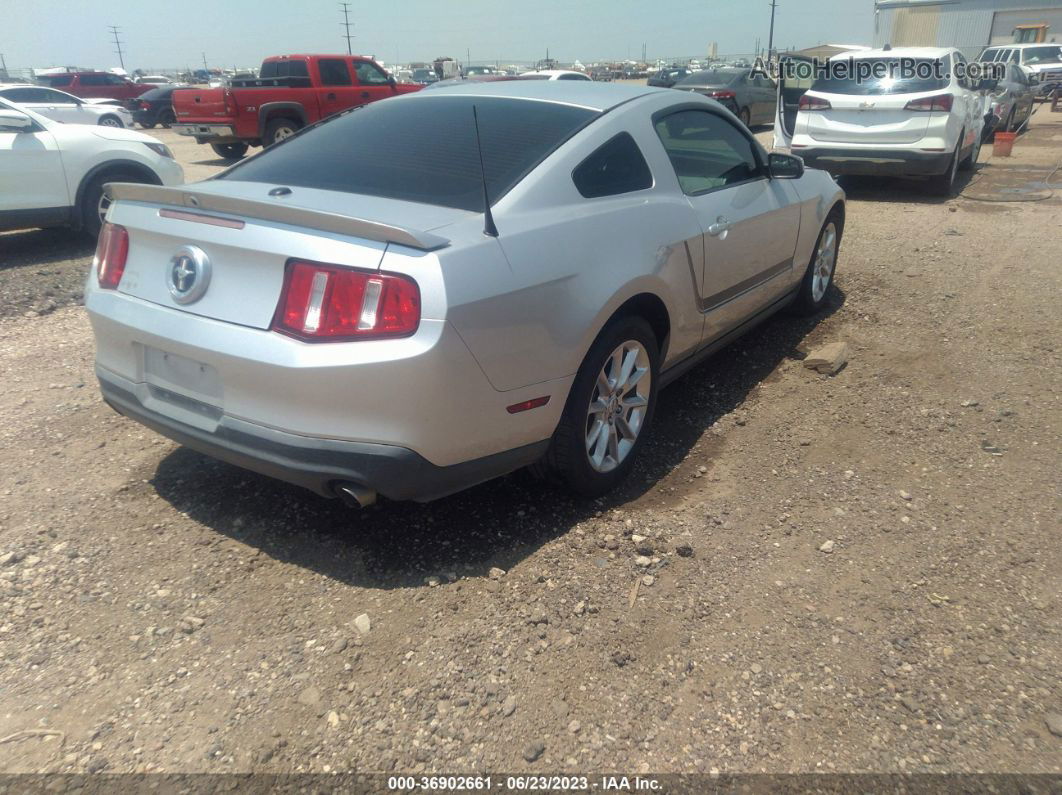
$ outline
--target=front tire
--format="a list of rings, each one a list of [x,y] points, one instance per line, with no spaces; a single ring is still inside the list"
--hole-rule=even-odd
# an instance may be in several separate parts
[[[238,160],[242,158],[248,150],[248,145],[244,143],[211,143],[210,145],[213,151],[220,157],[227,160]]]
[[[124,126],[121,120],[118,116],[112,114],[108,114],[101,117],[98,122],[98,126],[117,128],[123,128]]]
[[[611,321],[594,342],[576,376],[563,413],[547,454],[546,464],[573,493],[586,498],[599,497],[616,487],[629,473],[645,440],[654,413],[659,379],[659,344],[649,324],[641,317],[627,316]]]
[[[103,185],[110,182],[126,182],[150,184],[149,180],[134,172],[124,171],[109,171],[93,177],[85,186],[79,206],[79,213],[82,229],[95,240],[98,236],[106,213],[110,205],[110,201],[104,196]]]
[[[815,245],[814,253],[801,283],[797,297],[793,305],[793,309],[797,314],[808,315],[815,314],[824,307],[829,289],[833,282],[842,234],[842,225],[839,213],[835,211],[830,214],[821,230]]]

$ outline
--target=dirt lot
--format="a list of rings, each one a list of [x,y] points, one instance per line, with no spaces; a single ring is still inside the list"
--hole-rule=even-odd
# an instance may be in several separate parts
[[[1026,203],[928,199],[916,183],[864,181],[849,184],[849,216],[831,312],[809,321],[779,317],[663,392],[652,445],[631,482],[610,500],[580,504],[522,472],[431,505],[384,504],[362,512],[204,458],[119,417],[101,403],[93,380],[91,330],[77,299],[92,251],[79,237],[55,230],[0,235],[0,605],[0,769],[7,771],[713,771],[1062,771],[1062,546],[1059,533],[1061,197]],[[1062,157],[1062,120],[1041,109],[1010,162],[988,157],[964,193],[991,199],[1048,197],[1039,183]],[[850,364],[832,379],[802,367],[802,350],[841,339],[850,345]],[[210,151],[163,132],[194,180],[219,168]]]

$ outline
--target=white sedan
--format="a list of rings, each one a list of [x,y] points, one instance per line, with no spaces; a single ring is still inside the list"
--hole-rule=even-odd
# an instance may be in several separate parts
[[[133,119],[131,112],[119,104],[112,104],[115,100],[80,98],[62,91],[46,87],[31,85],[13,85],[0,87],[0,97],[18,104],[52,120],[68,124],[88,124],[119,128],[133,128]]]
[[[68,225],[96,235],[111,202],[103,194],[103,186],[109,182],[133,182],[160,185],[180,185],[184,174],[166,146],[148,135],[128,129],[62,124],[0,98],[0,230]]]
[[[562,80],[585,81],[592,81],[591,77],[585,73],[572,70],[563,70],[556,69],[552,70],[533,70],[522,73],[520,77],[527,79]]]

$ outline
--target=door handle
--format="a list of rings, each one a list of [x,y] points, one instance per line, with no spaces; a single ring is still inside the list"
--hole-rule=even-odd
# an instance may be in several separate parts
[[[730,228],[730,221],[723,216],[719,216],[716,222],[708,227],[707,232],[710,236],[720,236],[725,234]]]
[[[326,100],[331,101],[335,101],[336,99],[336,94],[334,93],[328,93],[326,96]]]
[[[364,98],[368,98],[370,95],[368,91],[363,91],[361,95]]]

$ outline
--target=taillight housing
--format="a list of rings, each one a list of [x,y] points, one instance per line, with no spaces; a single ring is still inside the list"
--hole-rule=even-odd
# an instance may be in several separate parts
[[[736,96],[735,92],[726,90],[720,90],[718,91],[711,91],[706,95],[715,99],[734,99]]]
[[[798,111],[824,111],[832,108],[831,103],[826,99],[819,97],[809,96],[805,94],[801,96],[798,105]]]
[[[415,281],[403,276],[303,261],[290,261],[286,267],[284,285],[272,326],[274,330],[306,341],[317,342],[401,337],[413,334],[418,329],[420,318],[420,299],[419,288]]]
[[[151,106],[150,105],[147,101],[140,101],[139,106],[141,110],[149,110]]]
[[[951,112],[953,105],[953,96],[950,94],[940,94],[909,101],[905,106],[905,110],[921,112]]]
[[[116,289],[121,280],[127,260],[129,244],[128,231],[122,226],[105,222],[101,229],[93,262],[93,266],[96,272],[99,287],[103,289]]]
[[[230,89],[226,88],[223,95],[224,99],[226,114],[230,116],[235,116],[237,112],[237,107],[233,93]]]

